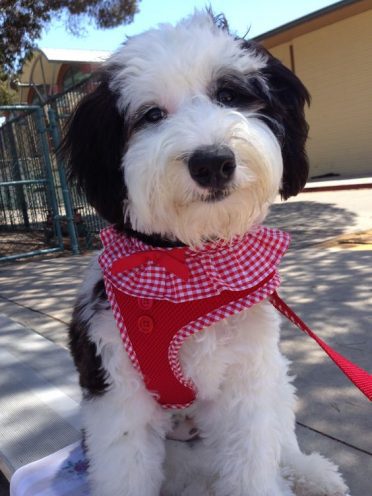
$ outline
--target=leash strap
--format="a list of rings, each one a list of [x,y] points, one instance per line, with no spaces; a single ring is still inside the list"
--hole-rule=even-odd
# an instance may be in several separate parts
[[[303,331],[318,343],[318,344],[327,354],[342,371],[367,398],[372,402],[372,375],[347,359],[332,348],[315,334],[279,296],[276,291],[269,298],[274,307],[288,319],[294,323],[297,327]]]

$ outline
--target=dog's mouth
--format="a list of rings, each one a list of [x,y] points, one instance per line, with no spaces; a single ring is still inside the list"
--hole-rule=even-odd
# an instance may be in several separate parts
[[[228,189],[212,189],[210,190],[209,190],[207,195],[202,198],[202,201],[209,203],[219,202],[230,196],[230,195],[232,191]]]
[[[200,203],[208,204],[212,204],[221,202],[229,197],[236,191],[236,187],[231,187],[226,189],[210,188],[207,189],[203,192],[193,192],[191,198],[190,197],[186,199],[182,202],[179,201],[176,203],[178,207],[186,207],[192,204],[196,204],[200,205]]]

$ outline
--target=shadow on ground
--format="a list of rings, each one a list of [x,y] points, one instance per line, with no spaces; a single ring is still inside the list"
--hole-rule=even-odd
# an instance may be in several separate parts
[[[40,312],[64,323],[69,322],[77,290],[83,278],[84,272],[91,258],[90,256],[50,258],[28,263],[9,264],[0,268],[0,300],[13,302],[35,312]]]
[[[299,251],[293,250],[284,258],[281,270],[282,282],[280,293],[284,299],[317,334],[339,352],[371,373],[372,339],[372,251],[341,251],[333,252],[311,249]],[[301,401],[299,411],[300,417],[303,422],[346,442],[372,453],[372,438],[365,435],[370,429],[370,403],[313,341],[290,323],[283,322],[283,349],[293,362],[292,370],[297,376],[296,383]]]
[[[329,203],[306,201],[292,201],[288,202],[277,203],[271,206],[269,215],[265,221],[265,225],[272,227],[276,227],[288,231],[292,237],[292,246],[299,248],[304,248],[321,242],[327,239],[337,236],[346,232],[356,224],[356,215],[354,212],[341,208]]]

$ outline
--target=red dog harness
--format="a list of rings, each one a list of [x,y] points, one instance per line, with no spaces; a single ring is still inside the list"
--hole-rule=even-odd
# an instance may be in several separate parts
[[[195,250],[188,247],[176,248],[153,248],[136,239],[127,237],[109,226],[100,233],[104,249],[99,259],[109,300],[127,352],[134,366],[141,374],[148,390],[154,394],[158,402],[165,408],[185,408],[195,400],[196,393],[194,384],[183,376],[178,354],[184,340],[197,332],[227,317],[238,313],[267,298],[284,314],[310,335],[312,331],[281,301],[275,290],[280,283],[277,267],[289,244],[289,235],[279,230],[261,227],[228,243],[221,242],[205,244],[202,248]],[[333,359],[328,346],[312,335]],[[370,384],[370,400],[372,397],[372,384]],[[337,363],[346,373],[345,368]]]
[[[102,231],[101,236],[104,248],[99,260],[104,276],[107,293],[126,349],[133,364],[141,373],[148,390],[155,392],[160,404],[168,408],[184,408],[195,400],[195,386],[183,376],[178,355],[181,346],[186,338],[218,321],[235,314],[269,297],[279,285],[280,281],[276,268],[289,244],[289,235],[280,231],[261,227],[254,232],[234,240],[230,243],[209,243],[196,250],[187,247],[154,249],[134,238],[129,238],[110,227]]]

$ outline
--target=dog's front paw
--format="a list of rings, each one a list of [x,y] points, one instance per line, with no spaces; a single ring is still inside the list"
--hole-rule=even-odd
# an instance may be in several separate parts
[[[283,473],[291,483],[294,492],[296,496],[350,496],[348,489],[339,471],[337,466],[324,457],[317,453],[309,455],[303,455],[297,458],[296,463],[283,469]]]

